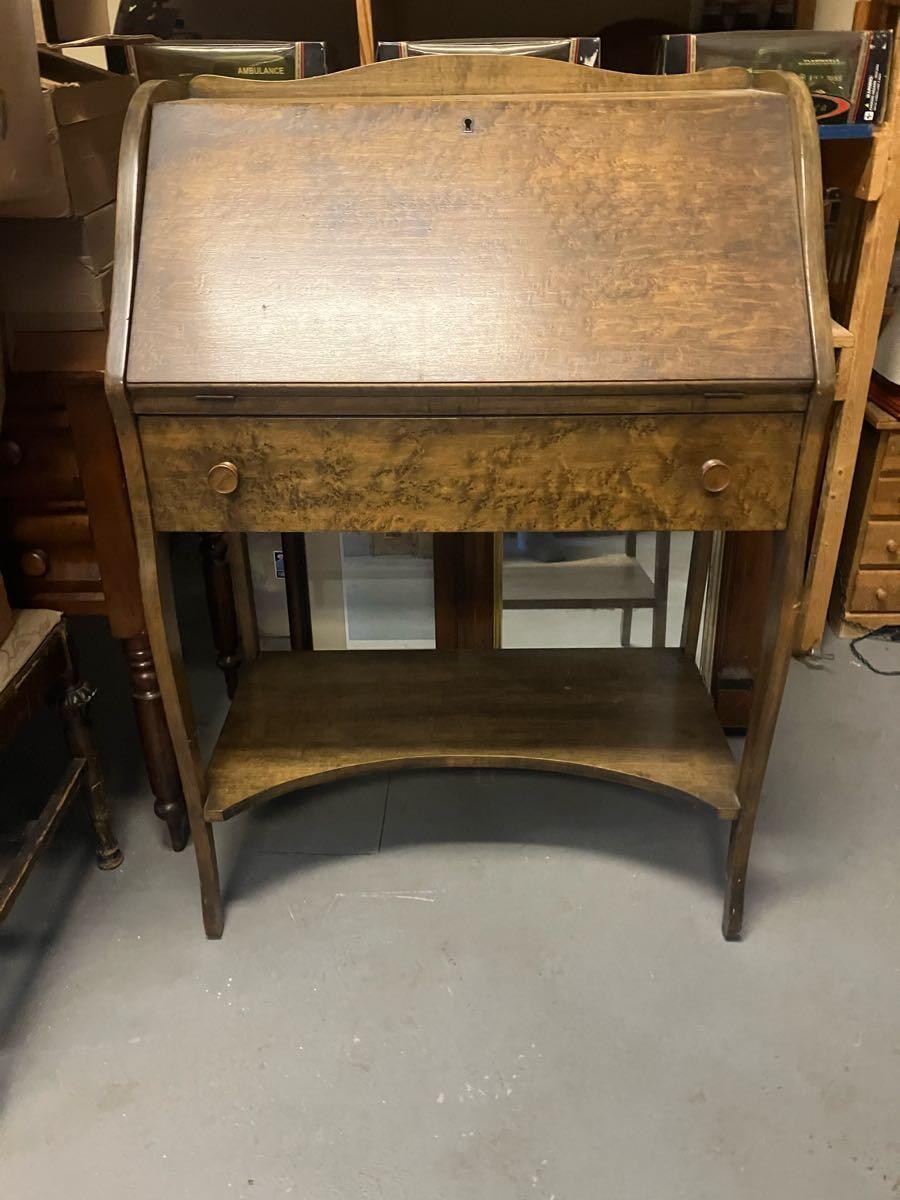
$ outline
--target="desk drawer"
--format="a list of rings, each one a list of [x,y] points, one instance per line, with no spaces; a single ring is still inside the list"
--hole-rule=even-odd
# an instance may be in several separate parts
[[[862,566],[889,566],[900,567],[900,521],[882,521],[869,521],[866,528],[860,560]]]
[[[876,483],[870,511],[871,517],[891,517],[900,518],[900,476],[892,478],[880,478]]]
[[[900,608],[900,571],[880,570],[860,570],[857,575],[848,607],[852,612],[866,613],[871,612],[897,612]]]
[[[457,531],[635,529],[779,529],[786,525],[803,419],[802,413],[530,418],[359,418],[141,417],[139,426],[155,521],[162,530]]]
[[[895,472],[900,473],[900,433],[894,433],[887,436],[883,460],[881,466],[882,473]]]

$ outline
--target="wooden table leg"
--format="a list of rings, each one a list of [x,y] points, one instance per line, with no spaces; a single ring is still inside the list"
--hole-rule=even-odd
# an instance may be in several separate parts
[[[149,513],[149,502],[139,474],[139,464],[133,464],[132,502],[135,515],[135,529],[145,566],[142,576],[142,591],[151,645],[166,715],[182,783],[198,868],[204,929],[208,938],[221,938],[224,925],[224,915],[213,829],[203,814],[206,795],[205,769],[201,760],[189,689],[184,669],[172,583],[168,535],[154,533]],[[137,443],[129,441],[129,450]]]
[[[502,611],[502,534],[465,534],[444,533],[433,535],[433,554],[436,649],[492,649],[500,646]]]
[[[727,940],[737,940],[741,937],[747,869],[753,833],[768,760],[789,667],[801,605],[808,526],[820,450],[828,413],[823,397],[814,396],[808,412],[787,528],[772,535],[774,558],[758,674],[755,683],[751,718],[739,769],[736,791],[741,810],[733,825],[727,859],[727,879],[722,931]]]
[[[664,647],[666,642],[666,632],[668,609],[668,592],[670,565],[671,533],[667,531],[658,531],[655,535],[654,600],[652,615],[652,647]]]
[[[702,618],[704,598],[706,592],[712,549],[713,533],[705,531],[695,531],[692,536],[692,544],[682,627],[681,646],[685,654],[691,659],[696,659]]]
[[[772,587],[773,553],[774,539],[770,532],[727,532],[724,543],[719,603],[714,645],[711,690],[719,719],[726,731],[744,733],[749,725],[756,682],[759,673],[768,598]]]
[[[233,698],[237,685],[239,670],[242,660],[239,629],[228,552],[228,542],[224,533],[205,533],[200,535],[200,551],[208,606],[217,656],[217,664],[224,674],[228,696]]]
[[[144,633],[121,641],[128,665],[132,697],[150,786],[154,796],[154,813],[166,823],[173,851],[181,851],[186,847],[188,835],[187,813],[173,748],[166,721],[148,635]]]
[[[300,533],[282,533],[283,557],[291,650],[313,650],[313,634],[309,595],[309,584],[304,534]]]

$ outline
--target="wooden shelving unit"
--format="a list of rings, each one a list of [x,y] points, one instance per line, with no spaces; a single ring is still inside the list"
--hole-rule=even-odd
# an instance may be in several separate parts
[[[857,228],[848,228],[847,246],[841,248],[831,263],[831,275],[844,275],[837,283],[833,299],[843,310],[838,313],[847,328],[834,341],[840,352],[837,369],[834,418],[828,448],[815,524],[812,532],[803,599],[795,647],[801,653],[817,646],[824,634],[859,449],[870,379],[900,218],[900,73],[897,66],[897,41],[895,35],[895,58],[885,121],[868,140],[828,142],[823,148],[823,174],[826,182],[840,185],[857,205]],[[897,27],[898,4],[871,4],[865,0],[857,5],[854,28]]]

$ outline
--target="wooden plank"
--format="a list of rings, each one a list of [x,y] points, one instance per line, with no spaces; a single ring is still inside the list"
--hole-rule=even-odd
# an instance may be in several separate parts
[[[680,384],[677,391],[663,381],[650,389],[645,385],[590,386],[512,385],[502,392],[488,383],[482,387],[435,385],[426,388],[416,385],[400,388],[373,388],[362,391],[330,390],[298,384],[295,390],[247,385],[230,389],[215,385],[137,385],[132,393],[134,413],[141,415],[191,415],[256,416],[262,411],[272,416],[453,416],[463,412],[487,416],[564,414],[569,415],[639,415],[806,412],[810,387],[803,381],[780,385],[778,390],[733,387],[724,381],[696,382],[696,390],[687,391]]]
[[[208,770],[207,819],[227,819],[254,801],[341,776],[402,767],[527,767],[621,780],[667,795],[696,797],[730,819],[739,811],[734,792],[735,766],[695,666],[678,650],[580,650],[434,651],[375,651],[323,652],[301,658],[283,653],[266,654],[249,667],[230,711]]]
[[[157,528],[171,530],[271,531],[299,527],[310,531],[497,532],[508,530],[677,529],[782,528],[787,517],[803,418],[799,414],[727,416],[536,418],[260,418],[252,422],[227,418],[140,417],[143,452]],[[707,490],[705,473],[716,459],[728,465],[731,480],[718,494]],[[211,488],[207,475],[216,464],[229,464],[235,489],[223,495]]]
[[[508,98],[478,96],[322,103],[292,101],[162,104],[153,115],[128,364],[128,382],[371,385],[686,380],[813,380],[793,162],[783,149],[791,135],[787,97],[746,88],[729,94],[705,91]],[[371,67],[385,76],[404,60]],[[753,188],[747,188],[747,162],[753,162]],[[720,137],[725,113],[732,137]],[[652,136],[664,122],[666,138]]]
[[[865,418],[866,423],[879,431],[886,430],[900,430],[900,422],[894,417],[872,401],[866,401]]]
[[[360,65],[372,64],[375,60],[375,45],[372,0],[356,0],[356,8],[358,32],[359,56]]]
[[[836,321],[832,319],[832,332],[835,348],[842,349],[851,347],[854,343],[854,338],[852,332],[841,325]]]

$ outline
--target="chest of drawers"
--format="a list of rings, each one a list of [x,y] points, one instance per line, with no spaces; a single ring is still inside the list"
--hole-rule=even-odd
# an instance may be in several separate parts
[[[836,622],[859,628],[876,629],[885,625],[900,624],[900,423],[870,401],[868,405],[838,567],[833,616]]]

